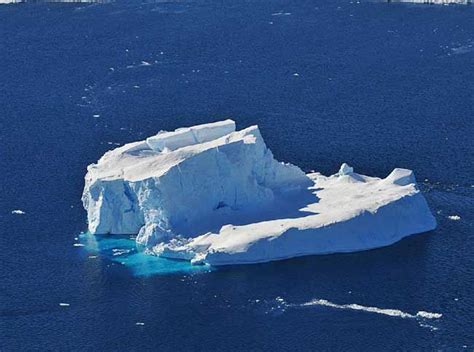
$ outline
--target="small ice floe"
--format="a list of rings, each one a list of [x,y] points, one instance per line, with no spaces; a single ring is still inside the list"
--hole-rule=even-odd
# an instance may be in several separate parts
[[[18,209],[14,210],[10,213],[17,215],[22,215],[26,214],[26,212],[22,210]]]
[[[84,247],[85,245],[81,243],[74,243],[73,246],[76,247]]]
[[[71,305],[68,303],[59,303],[59,306],[64,307],[68,307]]]
[[[461,218],[460,216],[456,215],[452,215],[448,216],[448,219],[455,221],[459,221]]]
[[[143,326],[146,324],[143,322],[136,322],[135,325],[139,326]]]
[[[119,256],[121,255],[130,253],[133,250],[131,249],[122,249],[114,248],[113,250],[112,248],[113,256]]]

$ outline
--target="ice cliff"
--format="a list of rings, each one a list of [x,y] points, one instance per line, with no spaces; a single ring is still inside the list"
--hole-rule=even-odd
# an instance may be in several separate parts
[[[389,245],[411,234],[432,230],[436,224],[424,198],[417,188],[413,172],[405,169],[396,169],[384,179],[359,175],[345,163],[337,174],[327,177],[317,173],[306,174],[294,165],[277,162],[265,144],[257,125],[236,132],[234,120],[227,120],[214,123],[178,129],[172,132],[163,131],[143,141],[128,144],[108,152],[96,163],[88,167],[82,200],[88,216],[89,231],[93,234],[137,234],[136,241],[146,246],[152,254],[214,265],[263,262],[305,255],[364,250]]]

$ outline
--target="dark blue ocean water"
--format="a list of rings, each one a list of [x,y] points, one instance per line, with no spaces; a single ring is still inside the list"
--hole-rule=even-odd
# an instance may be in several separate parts
[[[0,6],[0,350],[182,351],[459,350],[474,349],[474,158],[474,6],[416,6],[341,0],[287,1],[216,1],[96,4],[92,5],[65,4]],[[439,225],[435,231],[409,238],[387,248],[360,253],[302,258],[260,265],[191,269],[186,263],[162,261],[136,253],[129,238],[97,239],[79,234],[88,227],[80,200],[86,166],[115,145],[137,140],[163,130],[232,117],[242,127],[259,123],[266,142],[278,159],[330,174],[346,161],[362,174],[385,176],[395,167],[413,168]],[[443,314],[442,318],[424,320],[329,307],[301,305],[315,299],[325,299],[339,305],[356,303],[365,306],[396,309],[413,315],[422,310]],[[11,214],[17,208],[27,214]],[[81,241],[86,247],[72,246]],[[448,219],[457,214],[461,220]]]

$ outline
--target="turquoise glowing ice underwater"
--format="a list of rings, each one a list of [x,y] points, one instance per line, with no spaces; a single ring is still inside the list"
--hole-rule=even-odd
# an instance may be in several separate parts
[[[146,253],[145,249],[136,244],[134,237],[113,235],[105,236],[98,236],[87,233],[81,233],[77,238],[75,245],[82,248],[88,253],[88,259],[95,259],[99,256],[108,261],[125,266],[136,276],[147,276],[157,274],[210,272],[211,267],[206,265],[191,265],[189,261],[174,260],[158,257],[154,255]]]

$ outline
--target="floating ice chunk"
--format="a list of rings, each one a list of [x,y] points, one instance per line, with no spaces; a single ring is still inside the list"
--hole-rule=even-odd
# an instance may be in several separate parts
[[[449,219],[454,221],[458,221],[462,218],[460,216],[456,215],[452,215],[448,216]]]
[[[14,210],[10,213],[18,215],[22,215],[26,214],[25,211],[18,209]]]
[[[116,248],[112,249],[113,254],[111,255],[115,256],[119,256],[130,253],[133,250],[131,249],[119,249]]]

